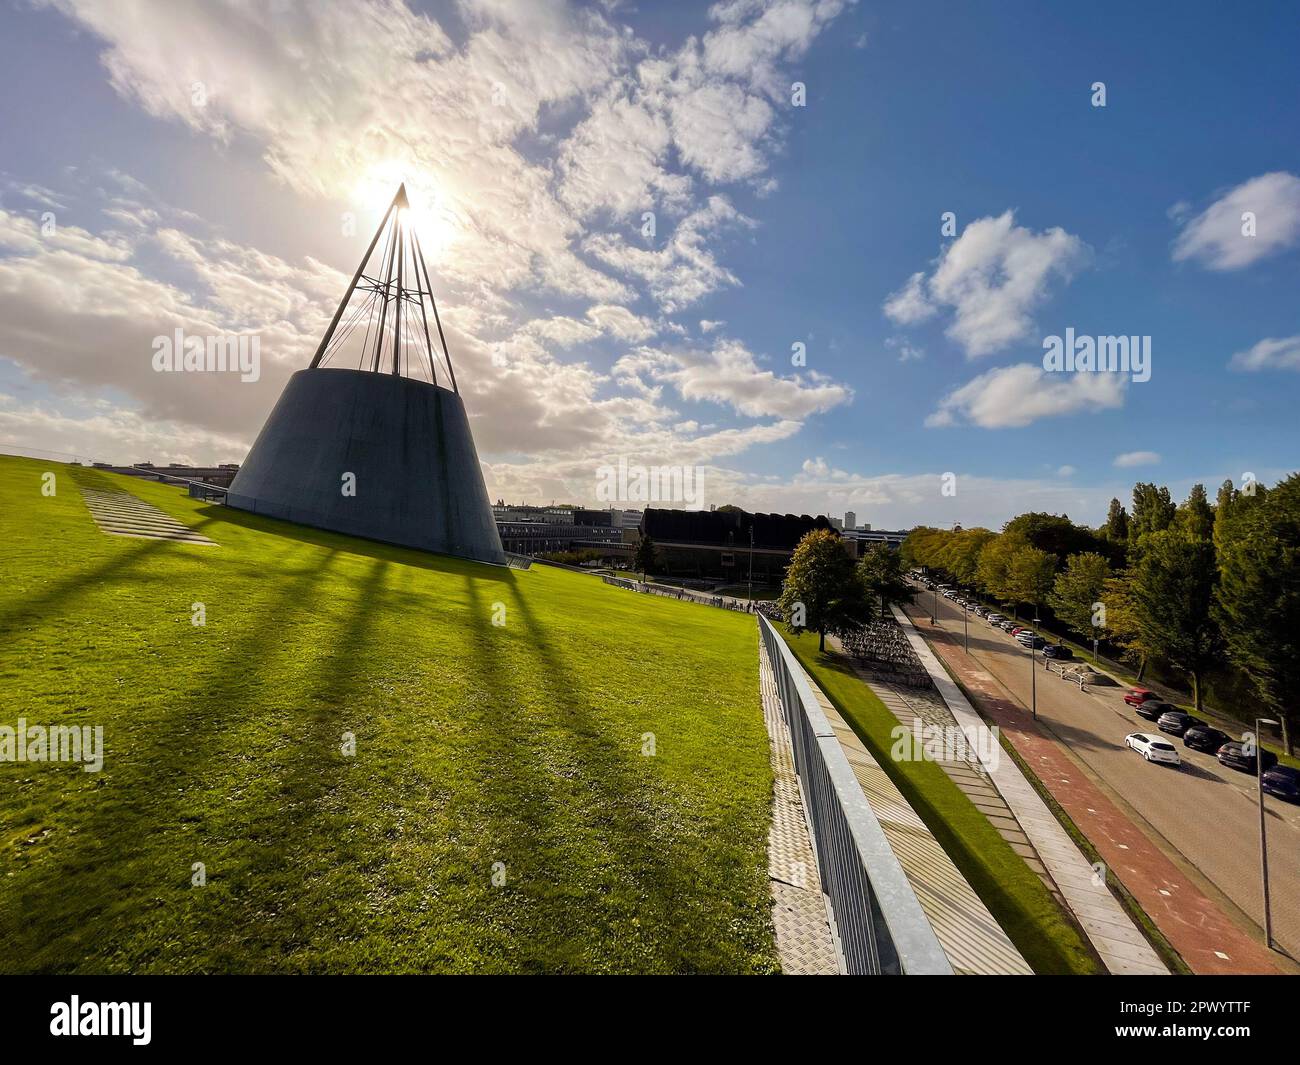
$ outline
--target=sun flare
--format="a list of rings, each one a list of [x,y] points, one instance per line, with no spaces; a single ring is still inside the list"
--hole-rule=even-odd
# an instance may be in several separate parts
[[[461,234],[461,228],[446,195],[440,192],[434,180],[424,173],[414,170],[408,165],[390,160],[374,164],[354,184],[351,197],[354,202],[365,205],[367,212],[373,212],[375,217],[360,229],[372,228],[400,186],[405,183],[409,205],[401,210],[401,222],[408,232],[413,231],[418,238],[427,262],[431,265],[442,263]]]

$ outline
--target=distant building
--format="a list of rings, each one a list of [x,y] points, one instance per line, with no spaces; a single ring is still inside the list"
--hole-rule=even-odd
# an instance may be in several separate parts
[[[190,482],[200,482],[224,488],[229,486],[240,468],[238,464],[229,463],[212,466],[194,466],[177,463],[169,463],[161,468],[151,462],[141,462],[126,466],[117,466],[110,463],[94,462],[94,467],[110,471],[184,487]]]
[[[872,531],[868,524],[861,528],[844,533],[845,537],[858,545],[857,554],[861,554],[867,547],[877,543],[884,543],[894,547],[900,546],[911,530],[902,530],[892,531],[884,530]]]
[[[613,527],[621,529],[634,529],[639,527],[644,513],[640,510],[611,507],[610,511]]]
[[[609,510],[592,510],[574,507],[511,506],[500,501],[492,508],[504,551],[528,555],[561,551],[596,549],[621,557],[631,552],[624,542],[622,527],[614,525],[614,514]]]
[[[853,530],[857,528],[856,513],[851,511],[846,511],[844,516],[843,525],[844,529],[849,530]]]
[[[654,540],[661,575],[718,580],[739,583],[748,580],[752,555],[753,578],[756,585],[776,585],[782,580],[794,549],[805,534],[815,529],[833,529],[826,516],[753,514],[738,509],[706,512],[647,508],[639,533]],[[846,551],[856,556],[856,545],[845,541]],[[753,547],[751,552],[751,528],[753,532]]]

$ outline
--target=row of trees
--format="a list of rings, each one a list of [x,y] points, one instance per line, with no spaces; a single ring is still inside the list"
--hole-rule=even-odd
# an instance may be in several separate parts
[[[1187,676],[1196,708],[1202,708],[1205,675],[1226,661],[1248,679],[1250,690],[1282,724],[1285,749],[1293,754],[1296,728],[1300,723],[1300,473],[1269,489],[1252,481],[1239,489],[1226,480],[1212,505],[1202,485],[1195,485],[1184,503],[1175,504],[1167,488],[1148,483],[1135,485],[1131,511],[1112,499],[1106,523],[1094,529],[1072,523],[1066,516],[1026,513],[1007,522],[1002,531],[920,528],[911,533],[902,547],[903,563],[935,569],[956,583],[981,590],[1018,612],[1023,606],[1048,607],[1058,620],[1085,639],[1104,639],[1137,664],[1139,678],[1152,661],[1166,665]]]
[[[791,629],[796,632],[813,631],[819,634],[819,649],[824,651],[826,634],[842,637],[865,625],[879,614],[886,614],[890,604],[910,601],[913,593],[904,576],[904,567],[899,553],[882,544],[877,545],[856,561],[847,553],[845,541],[833,530],[824,529],[808,532],[796,547],[786,574],[778,606]]]

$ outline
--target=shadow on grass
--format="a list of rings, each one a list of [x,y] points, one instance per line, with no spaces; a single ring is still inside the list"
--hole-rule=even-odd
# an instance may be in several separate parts
[[[338,533],[263,515],[220,504],[200,508],[195,512],[216,523],[212,538],[217,538],[222,524],[324,548],[377,559],[435,572],[459,575],[471,575],[476,579],[511,584],[515,582],[515,571],[508,568],[367,539],[349,534]]]
[[[24,618],[38,618],[45,621],[44,613],[64,606],[83,592],[111,579],[118,579],[129,574],[165,548],[177,546],[175,541],[165,539],[149,540],[132,540],[114,537],[134,546],[126,548],[93,568],[79,571],[56,582],[45,590],[21,601],[17,607],[0,614],[0,635],[15,631]],[[210,523],[207,519],[188,527],[198,532]]]
[[[552,886],[536,880],[525,888],[535,898],[549,889],[571,896],[562,906],[530,911],[532,920],[544,923],[519,932],[522,942],[548,945],[520,960],[528,970],[566,971],[682,968],[684,960],[662,953],[661,945],[681,939],[661,932],[681,917],[675,906],[688,885],[673,882],[688,871],[654,812],[662,803],[643,775],[630,770],[630,758],[640,758],[639,737],[610,735],[610,725],[591,711],[587,687],[552,646],[542,624],[515,588],[507,608],[523,620],[510,623],[524,631],[514,640],[532,666],[526,673],[506,671],[491,644],[506,637],[505,630],[491,626],[489,608],[471,581],[468,585],[480,674],[490,692],[485,719],[490,731],[479,737],[479,757],[484,763],[509,774],[514,794],[523,793],[520,805],[504,810],[499,801],[492,803],[492,815],[503,846],[516,854],[526,847],[525,874],[558,878]],[[547,703],[543,736],[516,711],[524,691],[541,692]]]
[[[10,938],[10,961],[20,972],[104,971],[107,957],[133,967],[169,960],[125,956],[138,925],[147,924],[160,899],[190,875],[188,864],[162,871],[148,863],[161,845],[164,858],[176,858],[172,844],[158,844],[155,837],[175,833],[184,822],[198,820],[185,798],[191,790],[202,798],[211,784],[204,776],[213,761],[230,753],[224,738],[256,701],[249,693],[269,686],[274,667],[267,654],[290,615],[299,610],[333,562],[336,552],[330,551],[323,560],[286,581],[275,605],[254,615],[258,624],[248,628],[201,674],[196,671],[190,693],[176,693],[174,704],[145,723],[105,730],[105,766],[92,782],[78,784],[95,790],[79,807],[92,811],[87,819],[56,835],[39,867],[32,869],[17,900],[24,919]],[[152,893],[139,879],[142,874],[159,876]],[[201,860],[202,838],[196,838],[189,850],[195,860]],[[66,791],[49,817],[58,830],[58,807],[67,804]]]
[[[517,587],[511,590],[527,624],[532,642],[545,667],[544,677],[555,702],[568,708],[574,754],[606,768],[605,774],[593,774],[589,780],[599,810],[616,811],[624,828],[615,842],[621,841],[622,868],[637,870],[635,884],[640,893],[635,915],[642,925],[669,927],[682,922],[691,902],[698,903],[701,889],[691,862],[692,852],[688,845],[674,842],[676,802],[690,798],[666,792],[654,783],[660,778],[648,770],[648,760],[641,752],[639,734],[611,729],[606,716],[586,698],[585,687],[557,648]],[[661,966],[669,972],[691,972],[738,968],[771,948],[771,939],[759,944],[759,939],[771,932],[763,922],[742,922],[734,909],[730,920],[720,919],[710,927],[713,934],[729,937],[725,948],[708,940],[701,925],[695,937],[665,937],[673,951],[658,953]],[[766,870],[767,795],[763,798],[761,837],[756,858],[762,869],[758,881],[759,907],[765,911],[769,904]],[[757,710],[757,631],[753,632],[754,697]],[[734,869],[729,887],[740,894],[744,870]],[[712,898],[709,904],[720,912],[737,899]],[[767,743],[764,731],[760,757],[766,770]],[[753,935],[741,944],[742,928]],[[598,624],[595,618],[583,620],[585,624]],[[615,934],[626,935],[626,930],[614,928]]]

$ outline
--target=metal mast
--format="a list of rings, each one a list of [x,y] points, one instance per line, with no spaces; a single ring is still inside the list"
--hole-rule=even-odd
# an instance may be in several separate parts
[[[311,367],[355,364],[355,368],[428,379],[437,386],[440,366],[453,391],[459,392],[419,239],[412,222],[406,190],[402,183],[384,215],[312,359]],[[359,357],[348,342],[361,323],[365,322]],[[426,298],[436,324],[439,347],[433,345],[425,304]],[[416,330],[414,312],[417,307],[422,330]],[[373,258],[377,271],[366,271]],[[342,354],[350,346],[355,352],[350,356]]]

